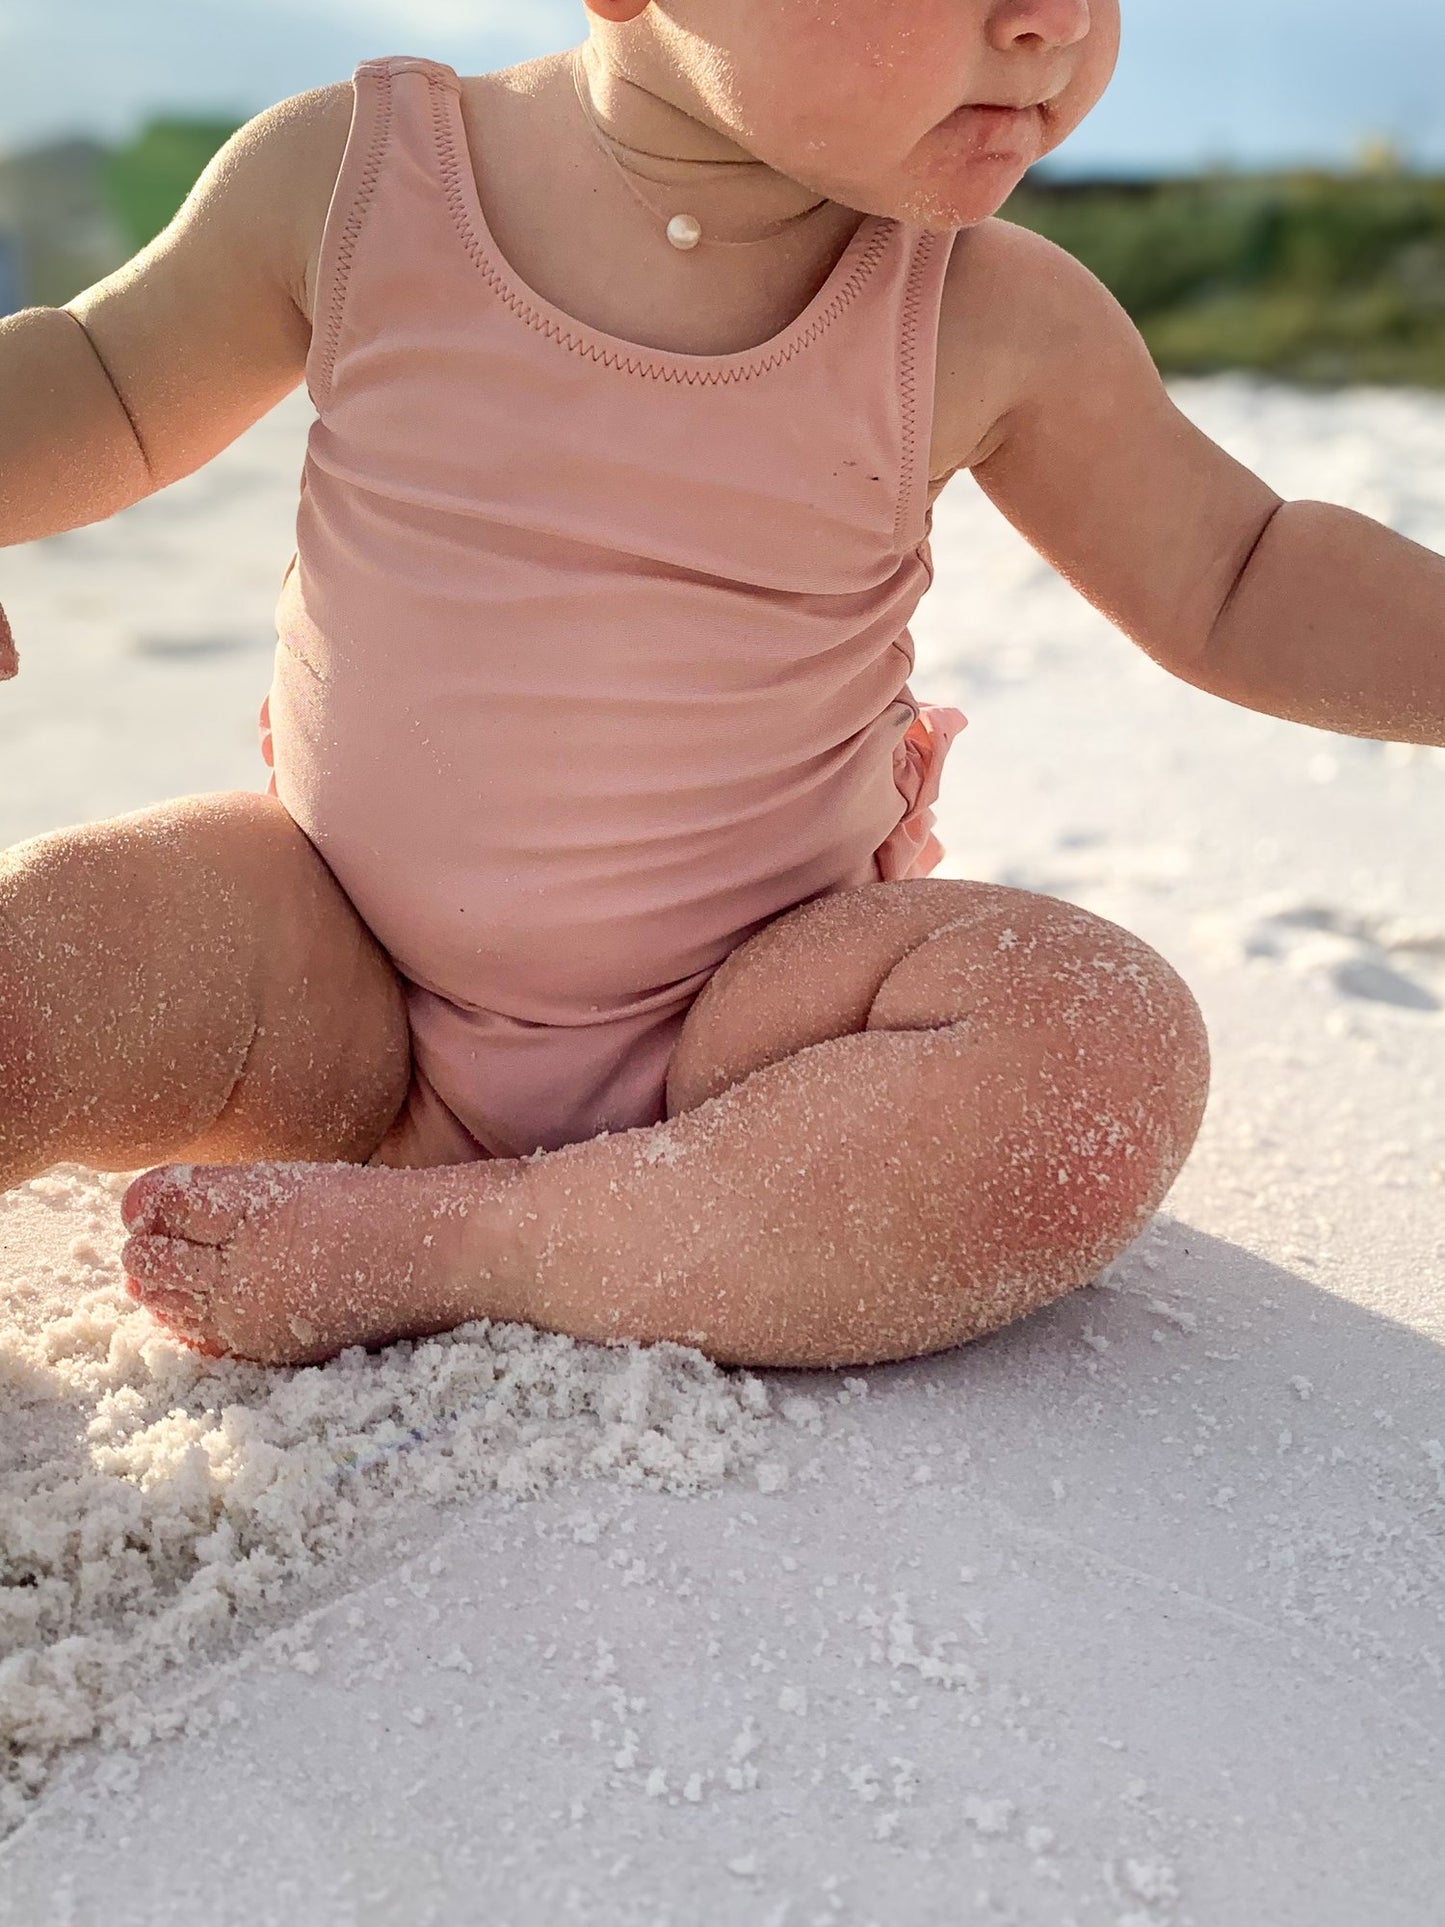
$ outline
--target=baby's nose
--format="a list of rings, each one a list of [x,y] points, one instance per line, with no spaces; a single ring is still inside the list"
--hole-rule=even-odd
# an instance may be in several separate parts
[[[1076,44],[1088,34],[1091,24],[1090,0],[1001,0],[990,19],[990,36],[996,45],[1009,49],[1026,38],[1034,38],[1050,46],[1064,47]]]

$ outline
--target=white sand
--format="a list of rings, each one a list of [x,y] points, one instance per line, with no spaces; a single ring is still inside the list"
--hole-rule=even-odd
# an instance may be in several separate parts
[[[721,1375],[686,1353],[595,1352],[512,1328],[291,1376],[189,1360],[115,1291],[115,1185],[63,1170],[0,1204],[0,1642],[0,1729],[15,1827],[0,1854],[0,1919],[121,1923],[787,1923],[1013,1922],[1053,1927],[1433,1927],[1443,1917],[1445,1777],[1445,753],[1339,739],[1224,706],[1168,678],[1062,586],[965,483],[937,511],[938,582],[918,621],[919,691],[968,710],[940,811],[951,872],[1052,891],[1135,928],[1185,972],[1208,1016],[1217,1067],[1209,1119],[1164,1215],[1096,1288],[987,1343],[923,1363],[851,1375]],[[201,476],[108,526],[5,555],[0,583],[27,661],[0,695],[0,842],[190,789],[260,785],[252,720],[269,672],[268,618],[288,546],[304,410],[293,401]],[[1445,401],[1371,391],[1322,398],[1228,380],[1177,387],[1188,412],[1284,492],[1349,502],[1445,550]]]

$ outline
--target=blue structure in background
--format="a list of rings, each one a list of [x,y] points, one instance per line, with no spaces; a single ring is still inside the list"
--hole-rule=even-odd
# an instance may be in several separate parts
[[[0,318],[18,311],[26,305],[20,250],[14,237],[0,232]]]
[[[0,158],[0,315],[30,306],[62,303],[124,263],[128,249],[106,189],[107,150],[94,140],[74,139]]]

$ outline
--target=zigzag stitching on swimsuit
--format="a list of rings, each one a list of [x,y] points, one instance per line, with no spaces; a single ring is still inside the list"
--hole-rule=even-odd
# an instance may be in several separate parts
[[[389,68],[382,66],[365,69],[377,82],[378,105],[360,185],[337,246],[327,326],[321,361],[321,400],[330,398],[344,317],[345,299],[364,221],[379,182],[385,150],[389,140],[392,121],[392,77]]]
[[[498,298],[524,323],[568,349],[623,372],[693,386],[744,382],[784,364],[818,339],[858,293],[891,241],[891,228],[882,229],[865,247],[847,278],[801,337],[742,368],[699,370],[664,366],[606,348],[559,326],[505,284],[473,229],[465,202],[464,174],[447,122],[443,83],[432,76],[433,119],[446,202],[466,252]]]
[[[917,443],[916,332],[922,301],[923,273],[932,260],[936,236],[930,231],[924,240],[916,247],[907,282],[902,314],[902,337],[900,359],[900,381],[903,404],[902,482],[894,528],[894,543],[896,548],[911,508],[916,488],[914,469]]]

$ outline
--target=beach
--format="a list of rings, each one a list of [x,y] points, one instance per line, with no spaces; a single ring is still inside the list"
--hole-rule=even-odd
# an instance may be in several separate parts
[[[1060,896],[1139,932],[1186,977],[1208,1020],[1215,1074],[1201,1139],[1155,1222],[1096,1284],[992,1339],[920,1362],[839,1373],[723,1372],[680,1347],[593,1349],[519,1327],[487,1327],[297,1373],[196,1359],[120,1291],[119,1177],[63,1167],[0,1200],[0,1920],[71,1923],[659,1927],[954,1927],[1438,1927],[1445,1860],[1445,750],[1347,739],[1229,706],[1170,677],[1075,595],[960,476],[935,508],[936,581],[916,620],[914,694],[967,712],[938,807],[942,870]],[[0,844],[190,791],[265,787],[256,735],[310,409],[298,394],[201,473],[106,525],[5,553],[0,582],[24,667],[0,692]],[[1316,392],[1226,376],[1170,384],[1183,410],[1283,494],[1347,503],[1445,552],[1445,398],[1396,389]]]

